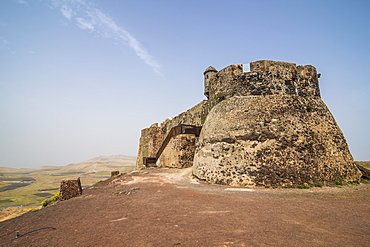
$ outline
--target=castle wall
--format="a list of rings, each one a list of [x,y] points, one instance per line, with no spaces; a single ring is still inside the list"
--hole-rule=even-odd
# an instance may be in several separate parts
[[[139,146],[136,164],[136,168],[139,169],[145,167],[143,160],[144,157],[155,157],[165,137],[162,128],[156,123],[154,124],[153,124],[148,128],[143,129],[141,132],[141,136],[139,142]]]
[[[171,119],[166,119],[161,125],[162,128],[166,136],[171,129],[171,128],[176,126],[180,124],[193,125],[198,126],[202,126],[208,114],[208,102],[207,100],[203,100],[203,101],[199,103],[190,109],[186,111]]]
[[[305,183],[312,183],[339,179],[345,181],[359,180],[361,174],[355,166],[344,136],[323,101],[318,97],[305,98],[300,96],[280,95],[268,95],[266,96],[238,96],[225,100],[214,107],[209,114],[201,133],[194,160],[193,174],[199,178],[212,183],[235,185],[297,185]]]
[[[193,162],[197,138],[192,134],[181,134],[172,138],[163,152],[159,158],[156,164],[159,167],[182,168],[185,168],[193,166]]]
[[[142,130],[140,139],[139,144],[138,154],[136,164],[136,168],[139,169],[145,167],[143,163],[143,157],[155,157],[159,149],[167,135],[170,130],[174,127],[180,124],[185,124],[189,125],[202,126],[205,120],[208,113],[208,105],[207,100],[204,100],[185,112],[184,112],[173,118],[167,119],[158,126],[158,124],[154,124],[148,128]],[[163,152],[168,152],[173,149],[167,147]],[[180,153],[173,154],[179,156],[185,156]],[[159,165],[163,166],[163,162]],[[164,160],[162,157],[162,161]]]

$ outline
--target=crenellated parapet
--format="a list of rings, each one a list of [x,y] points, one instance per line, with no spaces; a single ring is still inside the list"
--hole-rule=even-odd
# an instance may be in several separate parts
[[[250,68],[250,72],[243,72],[243,64],[231,65],[217,72],[213,67],[209,67],[204,73],[205,77],[205,95],[208,96],[210,109],[218,103],[224,100],[234,96],[261,95],[272,95],[277,94],[281,95],[285,94],[309,97],[314,96],[320,97],[320,92],[318,82],[318,75],[314,66],[309,65],[297,66],[293,63],[280,62],[264,60],[249,63]]]

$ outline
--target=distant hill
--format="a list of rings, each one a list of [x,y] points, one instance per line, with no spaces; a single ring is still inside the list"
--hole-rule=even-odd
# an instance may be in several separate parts
[[[136,157],[132,156],[118,155],[111,156],[101,156],[82,162],[65,166],[46,166],[35,169],[19,169],[4,167],[0,167],[0,209],[4,207],[22,205],[39,205],[45,198],[50,197],[59,191],[60,182],[65,179],[74,179],[80,176],[83,187],[90,186],[95,183],[110,177],[111,171],[127,172],[135,169]]]
[[[109,170],[110,169],[116,169],[120,167],[135,166],[136,157],[132,156],[118,155],[112,155],[110,156],[101,156],[94,158],[88,160],[83,162],[72,164],[63,167],[57,166],[45,166],[38,169],[42,169],[40,170],[47,169],[57,169],[63,172],[71,172],[76,171],[90,173],[95,173]]]
[[[357,164],[362,166],[368,169],[370,169],[370,161],[356,161]]]

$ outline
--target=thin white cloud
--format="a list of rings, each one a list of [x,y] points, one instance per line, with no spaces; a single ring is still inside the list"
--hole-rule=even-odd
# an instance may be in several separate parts
[[[60,10],[63,16],[70,21],[74,22],[78,27],[84,30],[88,30],[98,36],[111,39],[116,43],[123,43],[129,46],[141,60],[149,66],[158,75],[162,75],[160,65],[149,53],[133,35],[121,27],[109,16],[94,6],[91,2],[87,2],[83,0],[50,0],[52,5]]]
[[[64,17],[68,19],[68,20],[72,20],[71,19],[73,15],[73,13],[72,9],[67,6],[62,6],[60,9],[60,10]]]
[[[75,18],[76,21],[78,26],[82,29],[94,30],[94,25],[92,23],[81,17],[79,17]]]

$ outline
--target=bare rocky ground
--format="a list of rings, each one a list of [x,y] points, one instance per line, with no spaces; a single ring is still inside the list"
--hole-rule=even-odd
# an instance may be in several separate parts
[[[370,246],[370,184],[337,188],[285,189],[250,188],[228,187],[199,183],[191,177],[189,169],[180,170],[155,168],[131,173],[106,181],[85,189],[82,196],[57,203],[40,210],[32,211],[21,216],[0,223],[0,246],[7,246]],[[15,232],[19,230],[19,237],[15,238]]]

